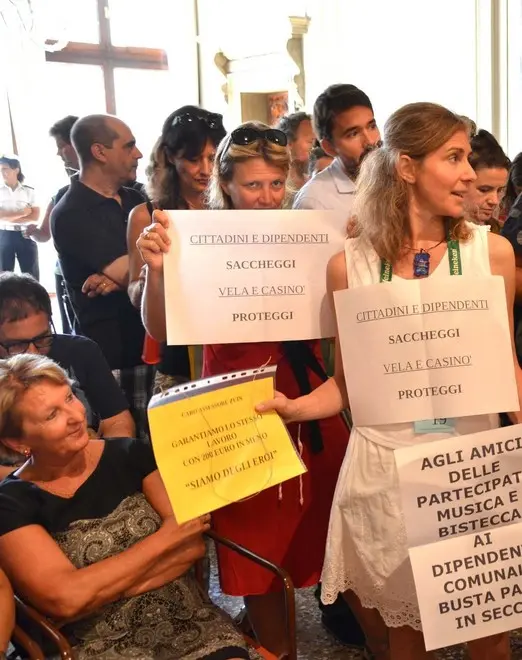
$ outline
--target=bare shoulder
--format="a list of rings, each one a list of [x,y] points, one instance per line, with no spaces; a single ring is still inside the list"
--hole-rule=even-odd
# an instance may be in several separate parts
[[[327,270],[327,284],[330,291],[342,290],[348,288],[346,260],[345,253],[343,250],[331,257],[328,263]]]
[[[147,208],[146,203],[143,203],[133,208],[129,215],[129,222],[135,229],[140,228],[140,230],[148,226],[151,222],[151,217]]]
[[[502,236],[488,232],[488,246],[491,269],[493,274],[499,274],[503,275],[515,270],[515,258],[513,248],[510,242]]]

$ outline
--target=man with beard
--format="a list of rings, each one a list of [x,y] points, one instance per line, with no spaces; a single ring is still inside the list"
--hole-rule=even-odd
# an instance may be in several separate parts
[[[317,99],[314,105],[313,116],[314,129],[323,150],[334,158],[333,163],[306,183],[297,195],[294,201],[293,209],[332,210],[342,210],[349,216],[355,189],[355,181],[362,161],[369,152],[382,144],[369,96],[352,84],[335,84],[327,88]]]

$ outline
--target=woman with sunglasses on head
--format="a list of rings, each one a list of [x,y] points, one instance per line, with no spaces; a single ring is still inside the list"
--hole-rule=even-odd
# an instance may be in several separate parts
[[[511,163],[498,142],[488,131],[481,129],[476,134],[471,136],[471,152],[469,161],[476,174],[476,178],[469,186],[465,203],[470,217],[475,223],[488,226],[495,233],[500,233],[501,226],[496,216],[506,189]]]
[[[153,150],[147,171],[148,179],[147,191],[150,201],[135,207],[129,217],[127,240],[130,263],[128,292],[132,302],[138,309],[141,305],[144,282],[143,260],[136,246],[136,241],[143,229],[152,222],[153,209],[203,209],[205,205],[205,195],[210,178],[217,146],[226,133],[222,121],[222,116],[195,106],[183,106],[169,115],[164,123],[161,134]],[[187,347],[163,345],[161,352],[161,358],[156,376],[156,390],[164,390],[183,380],[190,379],[190,361]]]
[[[451,263],[457,262],[463,275],[469,278],[497,275],[504,279],[511,332],[515,277],[513,250],[503,238],[464,220],[465,196],[477,176],[468,159],[471,153],[466,122],[448,110],[432,103],[414,103],[397,110],[385,124],[383,147],[370,154],[363,164],[358,179],[354,210],[360,235],[347,241],[345,251],[332,257],[327,268],[328,293],[366,286],[393,286],[389,279],[412,280],[424,276],[442,284],[452,274]],[[333,602],[341,592],[360,619],[376,660],[419,660],[436,657],[425,649],[399,490],[394,450],[401,447],[498,428],[498,413],[455,418],[442,433],[435,433],[412,422],[360,427],[354,427],[334,499],[322,578],[324,602]],[[287,423],[330,417],[349,405],[341,354],[337,343],[334,376],[307,396],[292,401],[282,394],[256,407],[259,413],[275,409]],[[507,633],[470,641],[467,651],[471,660],[509,660],[510,650]],[[522,374],[513,355],[519,394],[522,390]],[[513,421],[521,421],[522,413],[509,414]]]
[[[247,500],[231,504],[213,513],[213,524],[217,531],[287,569],[297,587],[311,586],[318,582],[322,563],[330,509],[337,475],[350,434],[339,415],[319,423],[290,424],[289,431],[308,469],[305,475],[268,489]],[[282,209],[285,200],[290,160],[285,134],[257,122],[247,122],[227,136],[219,146],[209,190],[209,208],[243,210]],[[319,341],[209,345],[204,347],[204,376],[210,376],[268,364],[277,365],[276,386],[290,396],[305,394],[319,385],[325,377]],[[227,550],[218,549],[221,588],[226,594],[244,597],[249,620],[261,644],[277,656],[285,654],[285,614],[282,587],[266,570],[257,568]],[[168,220],[164,214],[157,213],[153,224],[141,234],[137,244],[148,267],[144,295],[144,318],[147,329],[157,339],[165,340],[165,312],[163,286],[163,253],[170,249],[166,231]]]

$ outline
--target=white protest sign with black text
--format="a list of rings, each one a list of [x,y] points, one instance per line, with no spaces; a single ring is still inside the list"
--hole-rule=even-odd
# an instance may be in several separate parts
[[[514,426],[425,443],[421,442],[413,446],[396,450],[395,457],[401,488],[404,514],[410,547],[437,541],[457,535],[488,531],[492,527],[522,521],[522,426]]]
[[[522,425],[422,443],[394,451],[400,486],[403,511],[426,646],[428,650],[510,630],[522,624]]]
[[[262,342],[311,339],[334,336],[335,324],[326,295],[326,268],[329,258],[343,249],[346,235],[346,217],[334,211],[235,211],[169,211],[171,247],[164,259],[164,269],[167,339],[169,344],[196,344]]]
[[[468,278],[464,276],[435,278],[406,281],[396,277],[392,282],[339,291],[334,293],[343,363],[351,410],[355,426],[368,426],[519,410],[503,277]]]
[[[424,638],[427,651],[508,631],[522,627],[522,546],[519,542],[522,538],[522,523],[480,534],[462,537],[410,549],[410,555],[420,607]]]

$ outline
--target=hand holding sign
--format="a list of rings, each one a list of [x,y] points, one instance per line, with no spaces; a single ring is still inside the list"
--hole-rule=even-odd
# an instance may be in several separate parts
[[[274,393],[274,398],[262,402],[256,405],[256,412],[261,413],[276,412],[286,424],[296,421],[296,417],[298,410],[297,400],[290,399],[280,392],[276,391]]]
[[[150,270],[158,272],[162,272],[163,268],[163,254],[168,252],[171,242],[167,234],[169,223],[169,219],[168,214],[162,211],[153,211],[153,223],[146,227],[140,235],[136,243],[138,249],[143,260]]]
[[[272,367],[220,376],[184,385],[154,397],[149,405],[149,420],[153,447],[158,467],[177,519],[182,522],[240,500],[306,472],[280,416],[273,413],[255,414],[255,403],[273,396],[273,377],[276,369]]]

